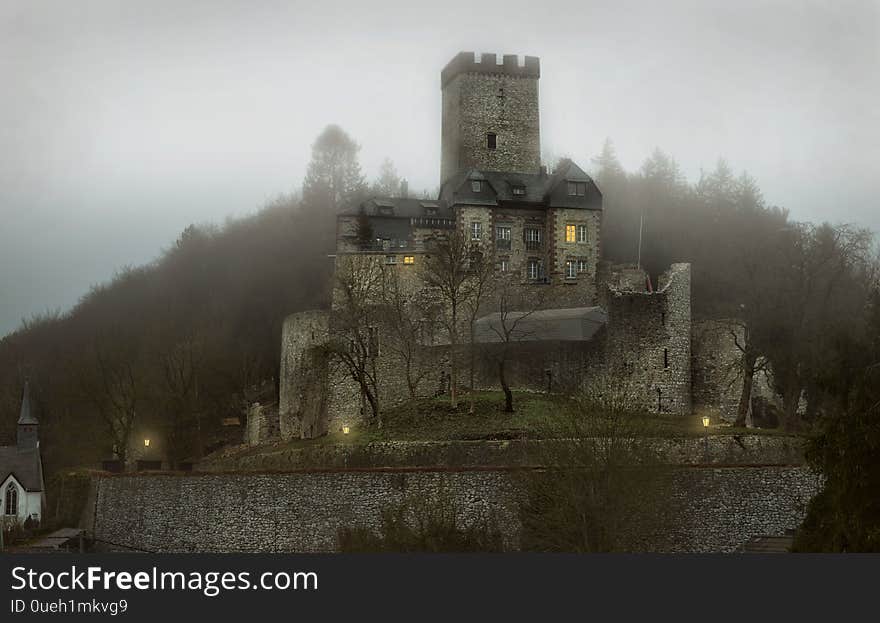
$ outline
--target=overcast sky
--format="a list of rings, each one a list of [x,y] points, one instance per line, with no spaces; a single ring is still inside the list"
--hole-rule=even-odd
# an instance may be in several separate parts
[[[37,311],[70,307],[91,285],[109,279],[119,267],[151,261],[188,223],[215,222],[254,211],[273,197],[300,187],[314,138],[325,124],[338,123],[362,145],[361,162],[367,177],[374,177],[383,158],[390,157],[414,190],[437,188],[440,162],[440,69],[459,50],[540,56],[542,65],[540,87],[543,152],[547,158],[569,155],[586,166],[610,136],[626,169],[636,170],[657,145],[675,157],[691,181],[723,155],[737,171],[745,169],[756,177],[769,202],[789,208],[796,219],[856,222],[880,229],[876,192],[880,163],[880,2],[608,2],[576,1],[379,2],[216,0],[0,1],[0,336]]]

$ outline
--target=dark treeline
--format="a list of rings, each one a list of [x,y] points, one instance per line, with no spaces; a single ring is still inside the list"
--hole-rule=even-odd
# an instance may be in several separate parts
[[[674,261],[692,262],[694,317],[726,320],[737,334],[743,375],[738,423],[743,424],[750,408],[753,373],[764,369],[781,400],[780,427],[808,435],[807,462],[825,478],[822,492],[810,503],[807,519],[798,534],[795,548],[805,551],[880,551],[880,464],[876,459],[880,441],[880,289],[876,242],[870,231],[843,224],[814,224],[792,221],[787,211],[765,204],[756,182],[745,173],[736,176],[723,160],[695,184],[686,183],[673,159],[657,150],[635,174],[622,169],[609,142],[595,161],[597,181],[604,194],[603,256],[615,262],[635,262],[639,260],[638,231],[642,220],[641,264],[654,278]]]
[[[373,186],[366,185],[359,169],[357,144],[339,128],[331,125],[317,138],[301,196],[280,198],[250,217],[229,221],[224,227],[191,226],[151,265],[123,270],[110,283],[93,288],[70,312],[36,317],[0,342],[0,433],[6,443],[12,439],[24,379],[29,379],[41,430],[47,469],[92,464],[116,451],[123,459],[135,431],[152,431],[166,441],[171,461],[197,457],[210,449],[223,417],[238,416],[260,387],[278,379],[281,322],[288,313],[328,305],[335,237],[335,214],[368,194],[407,194],[406,186],[387,161]],[[748,415],[752,373],[766,368],[781,399],[780,426],[814,434],[810,461],[828,477],[826,488],[810,514],[814,547],[858,548],[877,541],[877,520],[855,503],[879,485],[840,457],[869,457],[878,437],[876,369],[880,360],[880,317],[874,240],[869,232],[844,225],[815,225],[793,221],[786,210],[765,204],[756,181],[744,173],[737,176],[723,160],[693,185],[685,180],[673,158],[657,150],[636,173],[623,170],[609,141],[594,162],[594,176],[605,197],[602,256],[611,262],[641,262],[654,279],[674,261],[692,262],[694,317],[726,319],[741,332],[743,382],[740,419]],[[825,519],[844,516],[855,519],[833,522]]]

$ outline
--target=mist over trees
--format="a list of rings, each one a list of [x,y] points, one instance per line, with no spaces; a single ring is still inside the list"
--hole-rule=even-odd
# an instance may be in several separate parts
[[[165,441],[171,462],[200,457],[219,443],[222,418],[240,416],[245,405],[278,380],[281,325],[286,314],[329,305],[335,244],[335,215],[371,194],[408,195],[408,190],[390,160],[383,163],[378,179],[368,184],[360,169],[357,143],[338,126],[329,126],[317,137],[300,196],[282,196],[249,217],[227,221],[223,226],[191,225],[150,265],[122,270],[111,282],[93,287],[69,313],[36,316],[0,342],[0,435],[5,443],[13,440],[23,381],[30,380],[34,408],[39,418],[47,472],[66,466],[91,465],[115,453],[123,458],[136,431],[153,431]],[[637,172],[628,172],[620,165],[610,140],[593,162],[593,174],[604,196],[602,259],[617,263],[640,263],[655,280],[673,261],[693,264],[693,310],[696,318],[726,319],[744,330],[740,346],[744,378],[739,418],[744,421],[750,406],[748,378],[763,365],[782,399],[781,427],[815,433],[809,460],[827,477],[825,489],[810,509],[811,547],[844,548],[877,544],[878,508],[863,502],[877,492],[878,468],[870,461],[879,430],[876,368],[880,365],[876,242],[870,232],[842,224],[810,224],[793,221],[787,210],[765,203],[756,180],[721,161],[694,183],[686,181],[673,157],[656,149]],[[448,297],[458,312],[459,282],[453,279]],[[452,378],[460,381],[463,371],[455,367]],[[369,352],[369,335],[363,337],[364,353]],[[401,317],[402,332],[411,329]],[[408,382],[418,383],[417,370]]]

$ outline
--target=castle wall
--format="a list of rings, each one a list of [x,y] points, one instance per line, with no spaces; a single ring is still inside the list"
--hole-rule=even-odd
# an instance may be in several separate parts
[[[465,526],[484,520],[493,521],[503,534],[507,548],[516,550],[521,539],[518,506],[523,486],[522,473],[503,468],[481,469],[432,468],[323,471],[263,474],[120,475],[94,478],[91,495],[96,502],[87,509],[82,526],[109,549],[135,548],[152,552],[330,552],[337,549],[338,529],[357,526],[379,530],[382,509],[414,496],[452,499]],[[800,465],[681,467],[670,474],[660,506],[634,520],[620,536],[626,549],[633,551],[680,552],[731,552],[756,535],[778,535],[800,526],[806,504],[819,488],[817,477]]]
[[[744,338],[743,326],[727,321],[704,320],[694,323],[692,342],[692,391],[695,410],[703,411],[727,421],[732,422],[736,420],[743,380],[742,367],[742,353],[736,344],[736,338],[742,345]]]
[[[527,67],[516,67],[516,57],[504,57],[506,65],[497,65],[495,54],[483,54],[480,63],[475,63],[473,53],[462,53],[444,70],[442,80],[442,142],[441,183],[462,169],[475,168],[497,171],[536,173],[540,165],[540,131],[538,97],[538,59],[533,59]],[[490,132],[497,134],[497,145],[494,150],[487,147],[486,135]]]
[[[278,406],[280,435],[284,439],[318,436],[326,432],[326,384],[328,379],[326,355],[321,347],[329,337],[329,311],[314,310],[292,314],[285,319],[282,330],[279,402]]]
[[[658,291],[648,292],[610,287],[607,295],[609,320],[606,359],[609,372],[622,380],[628,389],[635,404],[648,412],[687,415],[691,413],[691,337],[690,264],[675,264],[661,277]]]

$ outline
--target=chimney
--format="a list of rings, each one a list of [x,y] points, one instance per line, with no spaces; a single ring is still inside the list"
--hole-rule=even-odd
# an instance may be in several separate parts
[[[402,198],[408,198],[408,183],[406,179],[401,179],[400,185],[400,189],[399,193]]]

